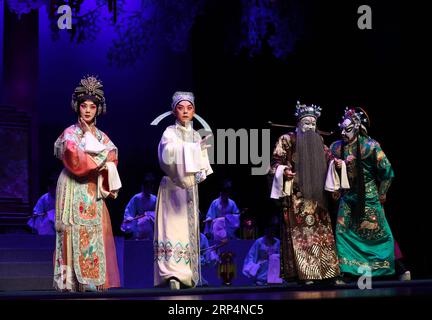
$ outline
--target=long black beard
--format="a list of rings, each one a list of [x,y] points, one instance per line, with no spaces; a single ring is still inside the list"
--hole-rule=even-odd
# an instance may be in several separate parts
[[[356,146],[355,157],[356,155],[355,164],[356,170],[355,187],[357,191],[357,197],[358,195],[357,201],[351,213],[351,219],[353,220],[350,222],[355,224],[360,222],[365,213],[365,186],[363,168],[362,158],[361,151],[361,143],[360,141],[361,135],[357,133],[356,135],[357,141],[355,142]],[[343,142],[341,150],[343,160],[345,158],[344,153],[345,146],[347,145],[345,141]]]
[[[324,151],[324,147],[322,139],[320,135],[313,131],[301,132],[300,127],[297,131],[296,152],[296,178],[300,189],[305,199],[317,201],[321,206],[325,207],[326,205],[324,188],[327,169],[327,165]]]

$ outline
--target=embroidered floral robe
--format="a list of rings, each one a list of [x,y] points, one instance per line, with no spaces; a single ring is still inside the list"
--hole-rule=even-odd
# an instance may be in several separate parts
[[[358,191],[356,186],[357,172],[356,164],[357,150],[356,143],[344,147],[344,159],[351,155],[355,159],[347,163],[347,172],[351,188],[344,191],[339,201],[338,215],[336,229],[336,241],[341,271],[356,275],[364,275],[367,271],[366,267],[370,268],[372,276],[390,275],[394,273],[394,240],[384,213],[383,207],[379,200],[379,196],[387,193],[394,175],[391,165],[379,144],[369,137],[359,136],[365,187],[365,211],[357,221],[352,223],[351,212],[357,203]],[[341,158],[342,141],[336,141],[329,147],[332,153],[336,158]]]
[[[113,162],[117,165],[117,148],[103,132],[95,128],[93,134],[106,149],[96,154],[85,152],[85,141],[83,133],[79,125],[72,125],[64,131],[55,143],[55,154],[63,163],[65,167],[59,176],[56,193],[56,243],[54,277],[54,286],[57,290],[66,291],[102,290],[107,288],[120,286],[119,276],[115,245],[111,227],[110,217],[104,199],[97,196],[98,176],[107,174],[106,170],[98,170],[107,162]]]
[[[296,179],[294,179],[292,195],[283,197],[279,200],[282,207],[281,240],[281,278],[288,280],[319,280],[333,278],[339,275],[339,269],[334,238],[328,209],[320,205],[316,201],[304,199]],[[270,174],[274,175],[278,166],[283,164],[295,172],[295,167],[296,133],[289,133],[280,137],[273,152]],[[327,147],[323,145],[324,151],[328,159],[330,155]],[[324,180],[323,182],[323,192],[324,190]]]

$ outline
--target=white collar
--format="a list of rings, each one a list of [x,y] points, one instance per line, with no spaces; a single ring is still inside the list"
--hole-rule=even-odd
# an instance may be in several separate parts
[[[175,125],[175,127],[180,129],[184,131],[190,131],[192,130],[192,126],[191,121],[188,122],[186,126],[183,126],[177,119]]]

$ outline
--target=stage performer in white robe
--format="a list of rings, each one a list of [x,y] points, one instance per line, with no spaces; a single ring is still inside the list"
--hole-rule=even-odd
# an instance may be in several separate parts
[[[176,123],[166,128],[159,144],[158,153],[160,166],[166,175],[162,178],[159,188],[156,209],[154,247],[155,256],[154,263],[154,285],[159,287],[168,285],[172,289],[178,289],[182,287],[194,287],[199,283],[200,275],[199,257],[200,259],[199,246],[200,233],[199,229],[198,184],[205,180],[207,176],[212,173],[207,152],[207,140],[208,136],[203,139],[192,127],[192,122],[195,112],[194,94],[190,92],[177,92],[173,95],[172,104],[172,111],[176,118]]]

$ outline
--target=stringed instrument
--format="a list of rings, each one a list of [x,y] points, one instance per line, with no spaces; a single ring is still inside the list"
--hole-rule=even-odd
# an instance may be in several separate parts
[[[227,243],[228,245],[228,240],[226,239],[224,239],[221,243],[210,246],[200,251],[201,253],[205,252],[204,253],[211,250],[215,250],[220,248],[226,245]]]
[[[147,216],[154,218],[152,215],[145,213],[148,212],[154,212],[149,210],[150,211],[145,211],[144,214],[138,215],[131,219],[126,220],[122,221],[125,223],[134,221]]]

